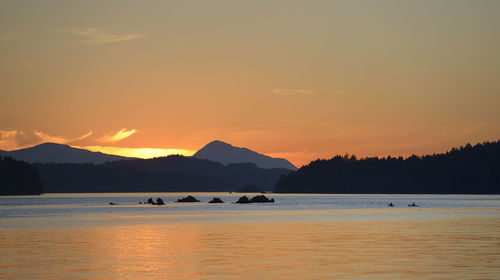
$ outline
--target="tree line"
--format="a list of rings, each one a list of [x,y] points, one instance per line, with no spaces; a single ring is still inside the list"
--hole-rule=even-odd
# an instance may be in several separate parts
[[[43,193],[43,182],[37,170],[34,166],[22,161],[16,160],[10,157],[0,157],[0,176],[1,180],[0,187],[0,195],[35,195]]]
[[[290,170],[278,168],[270,169],[259,168],[255,164],[247,163],[224,165],[220,163],[178,155],[149,159],[132,159],[115,161],[97,165],[93,164],[53,163],[34,163],[45,183],[45,193],[62,192],[171,192],[194,191],[235,191],[244,186],[251,184],[267,190],[272,190],[274,184],[283,174],[287,174]]]
[[[473,146],[469,144],[451,150],[445,153],[422,156],[413,155],[407,158],[399,157],[368,157],[359,159],[353,155],[336,156],[328,160],[316,160],[294,172],[281,177],[276,184],[274,191],[280,193],[398,193],[417,194],[421,193],[436,194],[500,194],[500,141],[479,143]]]

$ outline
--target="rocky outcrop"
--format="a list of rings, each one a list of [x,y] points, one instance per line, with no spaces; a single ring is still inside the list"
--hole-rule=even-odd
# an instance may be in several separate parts
[[[178,199],[177,202],[201,202],[194,197],[190,195],[186,197],[181,199]]]
[[[225,203],[219,198],[215,197],[210,201],[208,202],[210,203]]]
[[[250,199],[246,196],[244,196],[240,197],[236,203],[243,203],[241,204],[248,203],[271,203],[275,202],[274,199],[270,199],[263,195],[257,195],[259,196],[255,196],[251,199]]]
[[[163,205],[165,204],[163,200],[161,198],[157,198],[156,202],[154,202],[153,198],[149,198],[145,204],[148,203],[146,204],[157,205]]]
[[[274,199],[270,199],[268,198],[264,195],[257,195],[259,196],[254,196],[251,200],[250,198],[250,203],[273,203],[274,201]]]
[[[239,198],[237,202],[236,200],[236,203],[247,204],[245,203],[250,203],[250,201],[248,197],[247,196],[243,196]]]

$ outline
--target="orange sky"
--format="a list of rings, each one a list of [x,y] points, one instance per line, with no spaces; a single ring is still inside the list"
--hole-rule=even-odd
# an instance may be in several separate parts
[[[500,1],[285,1],[18,1],[2,1],[0,7],[0,149],[11,150],[49,141],[116,153],[132,153],[148,156],[180,152],[189,155],[211,141],[217,139],[273,156],[285,157],[299,167],[317,158],[327,158],[337,154],[376,155],[403,155],[441,152],[455,146],[500,138],[500,80],[497,75],[500,71]]]

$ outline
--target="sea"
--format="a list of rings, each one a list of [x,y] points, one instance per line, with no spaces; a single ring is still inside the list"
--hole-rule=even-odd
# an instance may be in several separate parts
[[[92,193],[86,194],[46,194],[39,196],[0,196],[0,279],[500,279],[500,195],[454,195],[264,194],[274,199],[276,203],[235,204],[236,199],[244,195],[251,197],[260,194],[224,193]],[[191,194],[202,202],[196,203],[178,203],[173,201]],[[143,204],[147,199],[160,197],[167,203],[162,206]],[[220,197],[225,204],[208,204],[213,197]]]

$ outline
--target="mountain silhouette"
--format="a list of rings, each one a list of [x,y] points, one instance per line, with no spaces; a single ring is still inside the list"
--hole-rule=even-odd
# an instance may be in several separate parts
[[[206,159],[224,164],[225,165],[237,163],[252,163],[261,168],[282,168],[292,170],[298,170],[295,166],[286,159],[274,158],[255,152],[246,148],[235,147],[230,144],[218,140],[211,142],[198,151],[192,156],[195,158],[202,159]]]
[[[39,145],[28,148],[11,151],[0,151],[0,155],[9,156],[15,159],[25,161],[31,163],[86,163],[101,164],[110,161],[116,161],[130,158],[100,153],[102,152],[93,152],[83,149],[74,148],[64,144],[48,143],[44,143]]]

